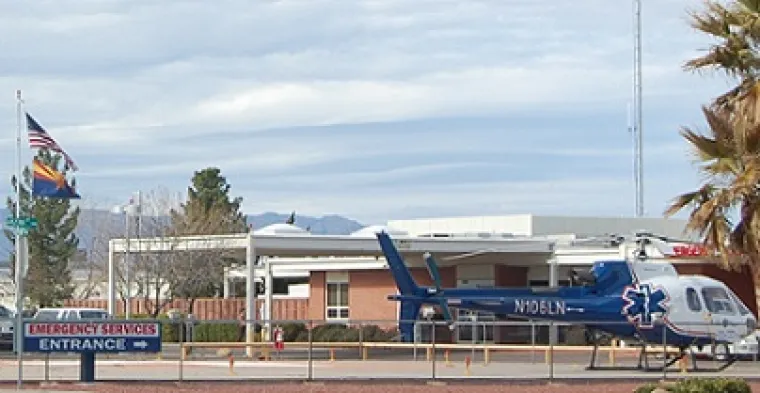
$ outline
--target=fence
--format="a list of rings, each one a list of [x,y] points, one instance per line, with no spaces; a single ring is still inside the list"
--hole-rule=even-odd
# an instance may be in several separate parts
[[[246,298],[231,298],[227,299],[217,298],[203,298],[194,300],[192,313],[196,319],[205,320],[214,320],[237,319],[240,312],[246,308]],[[272,303],[272,319],[287,319],[298,320],[308,318],[308,298],[289,298],[287,299],[274,299]],[[108,309],[108,301],[104,299],[69,299],[64,302],[64,307],[82,307]],[[130,310],[132,314],[148,314],[155,309],[155,301],[139,298],[133,298],[130,302]],[[170,308],[184,311],[189,310],[190,301],[183,299],[175,299],[161,306],[159,314],[165,314]],[[121,315],[125,314],[125,301],[121,300],[116,303],[116,314]],[[256,307],[257,319],[261,318],[259,311],[264,303],[264,299],[256,299]]]
[[[128,354],[98,355],[98,379],[157,380],[177,381],[234,379],[303,379],[307,380],[353,378],[433,379],[464,378],[548,379],[589,378],[591,361],[596,369],[615,368],[633,370],[639,375],[660,378],[676,377],[690,373],[696,360],[703,371],[714,367],[720,373],[721,353],[711,348],[725,348],[730,352],[743,354],[745,359],[730,366],[732,375],[755,376],[760,372],[757,341],[737,336],[730,347],[712,346],[713,340],[691,346],[672,324],[655,321],[651,328],[643,329],[651,337],[645,357],[640,357],[641,345],[634,340],[621,340],[596,334],[582,326],[594,326],[597,331],[631,328],[631,324],[587,321],[572,325],[541,321],[414,321],[414,339],[409,342],[401,341],[396,321],[349,321],[345,323],[309,320],[248,321],[254,326],[252,337],[246,336],[245,322],[234,320],[178,320],[162,322],[162,351],[157,354]],[[24,380],[77,380],[79,369],[72,354],[49,355],[24,354],[22,365]],[[691,332],[704,331],[714,335],[741,331],[746,325],[716,324],[691,324],[687,327]],[[0,379],[15,380],[14,367],[0,368]],[[686,348],[695,355],[679,359],[680,348]],[[9,365],[15,361],[11,353],[4,362]],[[593,344],[595,340],[599,344],[595,352]]]

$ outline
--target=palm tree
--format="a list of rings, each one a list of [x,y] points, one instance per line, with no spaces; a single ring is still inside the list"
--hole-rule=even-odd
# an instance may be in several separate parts
[[[725,6],[714,1],[706,1],[706,9],[702,12],[691,12],[691,26],[697,30],[706,34],[718,43],[709,48],[704,55],[687,61],[685,65],[685,70],[696,71],[701,71],[709,69],[723,71],[727,76],[737,78],[740,84],[717,98],[713,104],[728,109],[734,109],[734,104],[746,97],[749,93],[757,89],[756,85],[760,74],[760,59],[758,52],[760,41],[760,0],[738,0]]]
[[[739,143],[735,135],[730,112],[705,106],[702,110],[708,124],[708,131],[705,136],[689,128],[684,128],[681,133],[692,146],[699,172],[706,180],[698,190],[679,195],[665,212],[665,216],[670,216],[688,207],[692,208],[686,229],[697,232],[707,248],[721,256],[721,260],[726,267],[734,266],[751,261],[753,255],[760,255],[760,190],[757,186],[760,182],[760,127],[756,126],[743,143]],[[738,216],[736,220],[732,220],[731,216]]]
[[[757,50],[760,43],[760,0],[738,0],[726,7],[715,2],[707,3],[705,12],[692,14],[692,27],[707,34],[717,41],[704,55],[688,61],[684,68],[693,71],[712,69],[719,70],[739,81],[736,86],[718,97],[709,105],[702,108],[708,127],[704,136],[692,129],[684,128],[681,133],[692,146],[700,172],[706,180],[698,190],[678,196],[665,212],[668,217],[686,208],[691,208],[687,229],[698,233],[706,247],[720,256],[723,266],[731,267],[757,260],[760,253],[760,145],[760,57]]]

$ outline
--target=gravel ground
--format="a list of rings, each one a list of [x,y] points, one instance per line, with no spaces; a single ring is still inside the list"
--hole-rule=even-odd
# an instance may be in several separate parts
[[[434,393],[476,392],[481,393],[504,392],[535,393],[586,393],[591,389],[596,393],[630,393],[641,384],[628,382],[608,382],[533,384],[507,382],[500,384],[489,382],[456,384],[458,383],[443,384],[407,383],[390,384],[385,382],[351,383],[273,383],[265,384],[253,382],[222,383],[185,383],[180,386],[174,383],[143,384],[139,383],[118,384],[114,383],[100,383],[92,385],[73,384],[69,385],[62,384],[43,387],[37,386],[27,386],[26,389],[46,389],[43,391],[76,391],[122,393],[148,393],[189,392],[260,393],[339,393],[359,392],[370,393]],[[760,392],[760,382],[751,383],[753,391]],[[16,387],[12,384],[0,384],[0,389],[11,389]]]

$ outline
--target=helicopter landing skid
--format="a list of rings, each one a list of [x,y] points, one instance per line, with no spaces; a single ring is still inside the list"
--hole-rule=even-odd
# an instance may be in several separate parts
[[[676,356],[669,353],[665,353],[663,359],[664,364],[657,366],[650,366],[649,355],[662,355],[662,352],[646,352],[646,343],[640,342],[641,348],[638,359],[638,364],[635,366],[601,366],[596,364],[596,360],[599,347],[598,337],[594,342],[590,363],[586,368],[588,370],[613,370],[617,371],[632,370],[637,370],[647,372],[662,372],[675,364],[688,355],[690,355],[690,363],[684,371],[695,372],[719,372],[724,370],[734,364],[739,358],[735,355],[729,353],[726,347],[727,360],[717,367],[713,368],[703,368],[697,366],[697,358],[695,353],[687,347],[679,348],[679,352]]]

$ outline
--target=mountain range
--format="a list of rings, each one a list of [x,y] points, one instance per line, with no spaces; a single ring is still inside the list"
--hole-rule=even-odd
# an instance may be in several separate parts
[[[125,222],[123,216],[105,210],[89,209],[82,209],[80,215],[76,233],[80,241],[80,248],[86,252],[90,250],[98,234],[102,237],[104,232],[114,233],[111,237],[123,237],[125,232]],[[320,217],[295,215],[295,225],[304,229],[308,229],[313,234],[347,235],[366,226],[355,220],[338,215],[327,215]],[[254,230],[276,223],[285,223],[292,214],[288,213],[265,212],[267,213],[245,215],[248,224],[253,226]],[[7,261],[12,249],[12,243],[4,235],[0,234],[0,265]],[[0,212],[0,222],[4,223],[6,218],[11,215],[8,209],[2,208]]]

